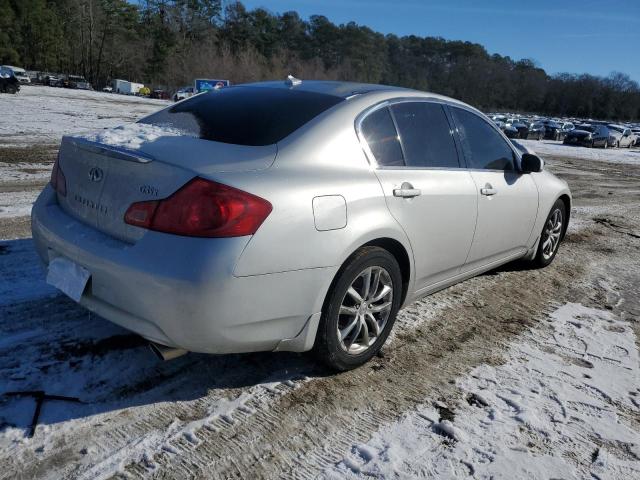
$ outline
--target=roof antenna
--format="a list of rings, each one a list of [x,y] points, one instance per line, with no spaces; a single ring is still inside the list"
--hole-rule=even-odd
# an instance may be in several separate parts
[[[285,79],[285,84],[286,84],[293,87],[294,86],[300,85],[302,82],[302,80],[295,77],[291,75],[288,75],[286,81]]]

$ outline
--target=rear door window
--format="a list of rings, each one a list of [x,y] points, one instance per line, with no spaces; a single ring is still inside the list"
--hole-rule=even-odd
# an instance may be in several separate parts
[[[252,146],[262,146],[277,143],[314,118],[344,100],[337,96],[307,91],[264,87],[238,86],[218,89],[192,97],[173,106],[143,119],[139,122],[170,127],[186,131],[200,138],[223,143]]]
[[[404,154],[406,166],[413,167],[459,168],[460,166],[454,139],[444,108],[440,104],[428,102],[403,102],[394,104],[390,108],[396,122]]]
[[[514,152],[503,137],[486,121],[474,113],[458,107],[450,107],[460,138],[464,153],[470,168],[477,169],[515,171],[514,160]]]
[[[384,107],[376,110],[365,117],[361,124],[360,129],[369,148],[379,166],[405,166],[403,155],[398,136],[394,123],[388,108]]]

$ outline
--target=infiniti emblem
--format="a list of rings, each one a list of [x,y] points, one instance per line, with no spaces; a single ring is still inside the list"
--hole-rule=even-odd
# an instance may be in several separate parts
[[[100,182],[103,178],[103,170],[98,167],[95,167],[91,168],[88,175],[89,175],[89,179],[94,182]]]

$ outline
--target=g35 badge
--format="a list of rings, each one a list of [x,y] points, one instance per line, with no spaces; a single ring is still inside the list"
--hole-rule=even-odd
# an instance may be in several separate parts
[[[153,186],[149,185],[141,185],[139,189],[142,194],[153,196],[157,197],[159,192],[157,188]]]

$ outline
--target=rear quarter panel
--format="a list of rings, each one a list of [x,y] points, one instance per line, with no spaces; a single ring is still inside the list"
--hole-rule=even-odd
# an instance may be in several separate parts
[[[378,238],[392,238],[404,245],[412,262],[413,257],[405,234],[388,210],[381,185],[368,162],[356,135],[354,121],[357,114],[372,103],[364,100],[345,101],[341,107],[332,109],[303,127],[278,145],[278,153],[274,165],[266,171],[228,177],[231,184],[263,197],[272,203],[273,211],[248,244],[235,268],[235,276],[245,276],[304,269],[340,266],[350,255],[362,245]],[[313,199],[318,196],[340,195],[346,200],[347,222],[345,227],[319,232],[314,222]]]

